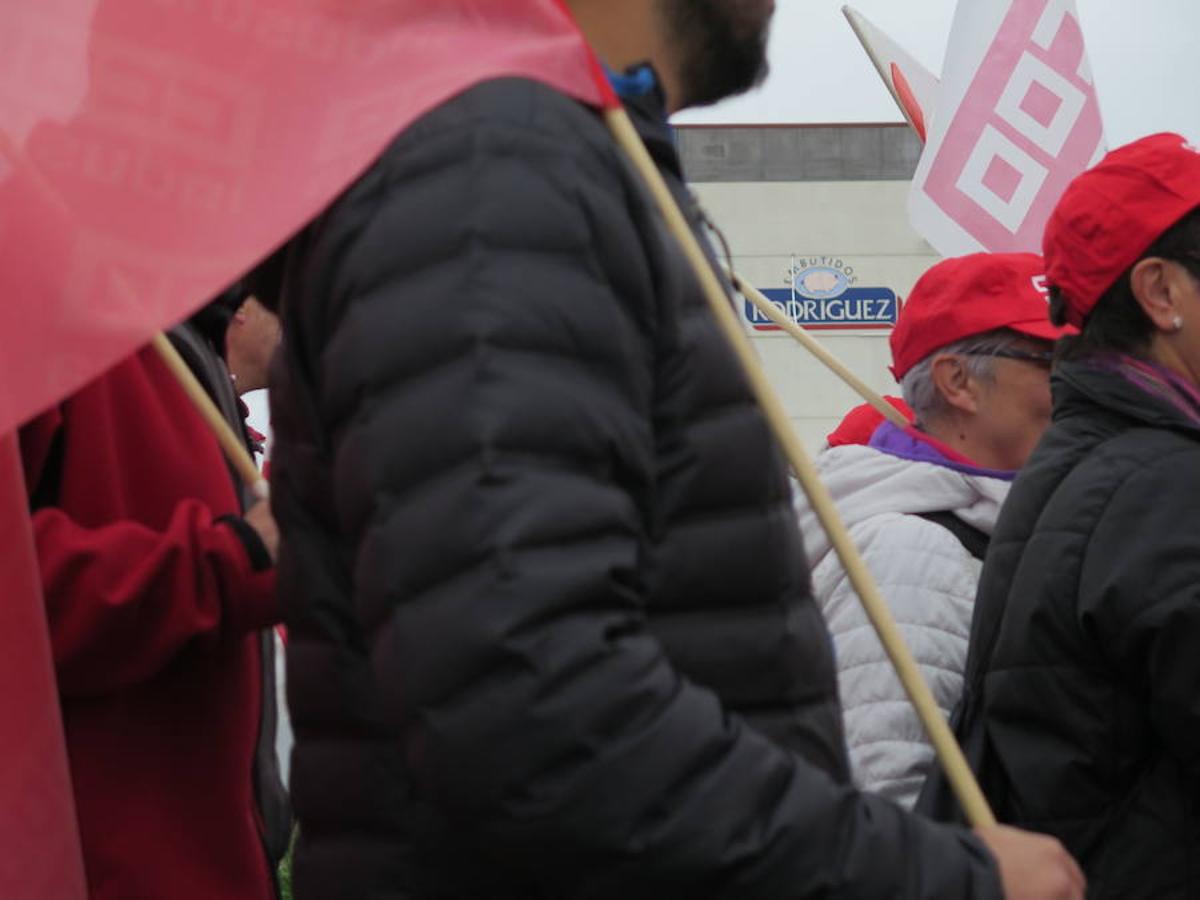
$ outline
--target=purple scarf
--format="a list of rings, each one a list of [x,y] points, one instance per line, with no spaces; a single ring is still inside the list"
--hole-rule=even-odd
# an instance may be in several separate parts
[[[1114,355],[1097,359],[1098,368],[1116,373],[1144,393],[1176,410],[1192,425],[1200,428],[1200,389],[1185,379],[1160,365],[1126,355]]]
[[[989,469],[952,460],[938,450],[935,445],[926,440],[922,440],[919,432],[912,428],[903,430],[890,422],[884,421],[874,432],[868,446],[893,456],[911,461],[929,463],[970,475],[977,475],[1009,481],[1013,481],[1017,473],[1013,471]]]

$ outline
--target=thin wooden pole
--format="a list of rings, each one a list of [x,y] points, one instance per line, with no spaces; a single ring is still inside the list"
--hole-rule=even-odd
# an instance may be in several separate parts
[[[965,759],[882,598],[838,514],[832,500],[792,428],[784,408],[763,373],[719,278],[624,110],[619,108],[605,111],[605,120],[615,139],[640,174],[698,278],[715,318],[737,357],[766,418],[831,541],[932,742],[940,762],[970,822],[977,827],[995,824],[995,818]]]
[[[727,272],[734,285],[755,307],[800,344],[886,419],[901,428],[906,428],[911,424],[900,411],[887,402],[801,326],[784,313],[759,290],[731,272]]]
[[[245,445],[234,432],[229,423],[200,383],[184,360],[166,336],[160,332],[153,338],[152,346],[175,377],[220,444],[227,457],[245,483],[259,499],[267,499],[269,495],[269,485],[262,475]]]

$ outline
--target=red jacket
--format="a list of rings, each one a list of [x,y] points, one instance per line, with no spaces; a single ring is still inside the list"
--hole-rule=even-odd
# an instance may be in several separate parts
[[[273,895],[273,881],[259,833],[252,769],[260,719],[260,653],[256,631],[278,622],[273,570],[257,537],[219,517],[238,514],[238,499],[217,443],[154,352],[144,349],[21,430],[26,477],[37,505],[33,520],[50,626],[91,898],[99,900],[265,900]]]

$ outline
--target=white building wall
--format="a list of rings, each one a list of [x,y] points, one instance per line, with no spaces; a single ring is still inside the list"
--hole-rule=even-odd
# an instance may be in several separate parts
[[[904,298],[922,273],[939,258],[909,226],[905,207],[908,181],[811,181],[807,182],[710,182],[693,185],[700,202],[727,239],[737,272],[760,289],[787,288],[787,272],[793,258],[830,257],[854,268],[858,286],[888,287]],[[785,333],[751,333],[770,379],[779,392],[805,445],[815,453],[844,414],[862,401]],[[899,389],[887,368],[890,362],[889,331],[855,330],[813,332],[835,355],[880,393],[899,394]]]

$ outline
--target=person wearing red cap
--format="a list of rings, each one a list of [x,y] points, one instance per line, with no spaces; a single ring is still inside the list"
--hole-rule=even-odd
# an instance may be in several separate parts
[[[997,526],[980,585],[969,655],[965,697],[956,728],[1000,820],[1051,832],[1075,854],[1087,871],[1090,898],[1200,898],[1200,559],[1200,153],[1177,135],[1155,135],[1115,151],[1070,185],[1048,223],[1044,241],[1053,317],[1080,326],[1081,334],[1064,342],[1054,377],[1054,423],[1017,480]],[[944,780],[930,780],[928,809],[947,805]]]
[[[893,369],[916,422],[908,429],[879,423],[863,446],[834,446],[822,453],[817,464],[854,538],[944,711],[950,711],[959,698],[976,587],[988,538],[1014,475],[1050,421],[1049,373],[1053,342],[1063,331],[1050,324],[1042,283],[1044,268],[1040,257],[1029,254],[979,254],[940,262],[918,281],[892,336]],[[813,565],[814,589],[835,641],[846,732],[855,779],[861,786],[911,808],[934,761],[933,749],[821,526],[806,504],[798,509],[805,544]]]

